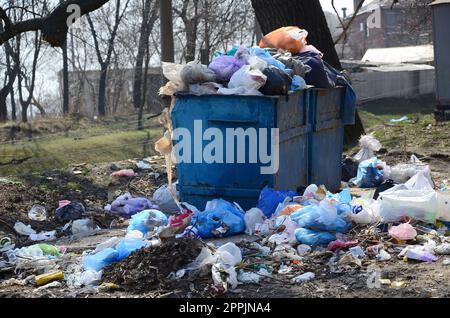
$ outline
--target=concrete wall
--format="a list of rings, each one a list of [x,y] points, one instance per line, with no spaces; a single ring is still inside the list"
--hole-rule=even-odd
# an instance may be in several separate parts
[[[433,94],[435,91],[435,73],[434,69],[427,69],[425,70],[418,70],[379,72],[364,72],[351,74],[354,88],[359,102],[368,101],[384,98],[414,98],[422,95]]]

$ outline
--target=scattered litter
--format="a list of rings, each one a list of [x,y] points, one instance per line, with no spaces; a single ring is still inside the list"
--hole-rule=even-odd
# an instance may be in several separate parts
[[[310,281],[314,279],[315,278],[315,274],[311,272],[306,272],[308,273],[305,273],[296,277],[291,280],[292,283],[302,283]]]
[[[65,224],[71,221],[77,220],[82,218],[85,212],[85,207],[81,203],[73,201],[72,202],[68,201],[61,201],[60,203],[60,207],[56,210],[55,214],[55,218],[56,218],[58,222]]]
[[[44,207],[40,205],[33,205],[29,212],[28,211],[28,216],[30,219],[31,220],[36,221],[40,221],[41,222],[46,220],[47,218],[47,213],[45,207]]]
[[[120,170],[112,173],[111,176],[116,177],[134,177],[138,175],[133,171],[135,170],[129,169],[123,169],[125,170]]]
[[[409,223],[405,223],[398,226],[394,226],[389,229],[389,235],[395,239],[399,240],[400,241],[404,241],[413,240],[417,235],[417,231]]]

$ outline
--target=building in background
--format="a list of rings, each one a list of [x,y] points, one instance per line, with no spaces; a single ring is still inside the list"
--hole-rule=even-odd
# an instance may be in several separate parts
[[[375,0],[367,5],[363,6],[348,30],[347,35],[344,41],[345,47],[337,50],[343,59],[353,59],[360,60],[365,54],[368,49],[424,45],[432,43],[432,34],[431,13],[430,9],[426,6],[426,0],[405,0],[393,5],[393,0]],[[345,19],[346,24],[350,21],[352,15],[348,15]],[[358,6],[361,0],[354,0],[355,9]]]

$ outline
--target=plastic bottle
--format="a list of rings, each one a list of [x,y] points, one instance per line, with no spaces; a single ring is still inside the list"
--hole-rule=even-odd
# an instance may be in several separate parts
[[[38,286],[41,286],[53,281],[58,280],[63,280],[64,278],[64,273],[61,271],[53,271],[46,273],[35,277],[35,281]]]

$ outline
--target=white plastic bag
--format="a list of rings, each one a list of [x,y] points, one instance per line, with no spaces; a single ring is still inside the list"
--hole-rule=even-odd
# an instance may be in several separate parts
[[[229,95],[233,94],[240,95],[264,95],[257,90],[266,84],[267,76],[263,74],[259,68],[261,65],[257,64],[255,59],[254,65],[245,65],[235,73],[234,73],[229,82],[228,88],[222,88],[218,90],[219,94]]]
[[[19,221],[17,221],[14,226],[15,231],[19,234],[21,235],[28,236],[32,234],[36,234],[36,231],[30,227],[32,226],[30,225],[26,225],[23,223]]]
[[[355,212],[360,212],[358,213],[352,213],[347,215],[347,219],[358,224],[374,224],[379,222],[381,218],[380,215],[380,202],[372,199],[356,198],[352,200],[351,204],[354,208]],[[362,211],[357,211],[359,209]]]
[[[354,159],[358,162],[362,162],[371,158],[375,157],[375,151],[379,151],[382,147],[380,142],[376,139],[375,139],[373,135],[362,135],[359,141],[360,147],[361,148],[357,155],[354,156]]]
[[[438,214],[437,218],[445,222],[450,222],[450,191],[448,190],[446,191],[437,191],[438,203]]]
[[[422,163],[414,154],[411,157],[410,163],[403,164],[399,164],[392,167],[386,166],[384,170],[384,174],[383,176],[384,180],[390,179],[399,184],[403,184],[416,175],[420,172],[424,172],[431,184],[433,184],[431,177],[431,170],[429,166]]]
[[[427,191],[421,190],[410,190],[404,185],[400,185],[379,194],[378,200],[380,204],[380,214],[383,222],[387,223],[400,221],[403,216],[407,216],[416,219],[428,222],[434,223],[436,219],[438,210],[438,200],[436,191],[432,190]]]
[[[170,81],[163,87],[159,90],[160,95],[164,95],[171,96],[180,91],[185,90],[185,84],[181,77],[181,72],[184,66],[180,64],[170,63],[164,62],[162,63],[163,75]]]
[[[265,217],[264,213],[259,209],[257,208],[253,208],[251,209],[245,213],[244,218],[246,228],[245,232],[250,235],[253,235],[255,232],[255,228],[256,224],[260,224],[264,223]]]
[[[168,185],[163,185],[155,191],[153,195],[152,201],[156,203],[161,211],[168,214],[173,213],[180,211],[180,209],[174,199]],[[172,190],[176,195],[178,200],[179,194],[176,189],[178,182],[172,184]]]
[[[408,181],[404,185],[409,189],[414,190],[418,190],[429,191],[434,190],[434,185],[429,176],[430,176],[429,169],[422,171],[419,172]]]

